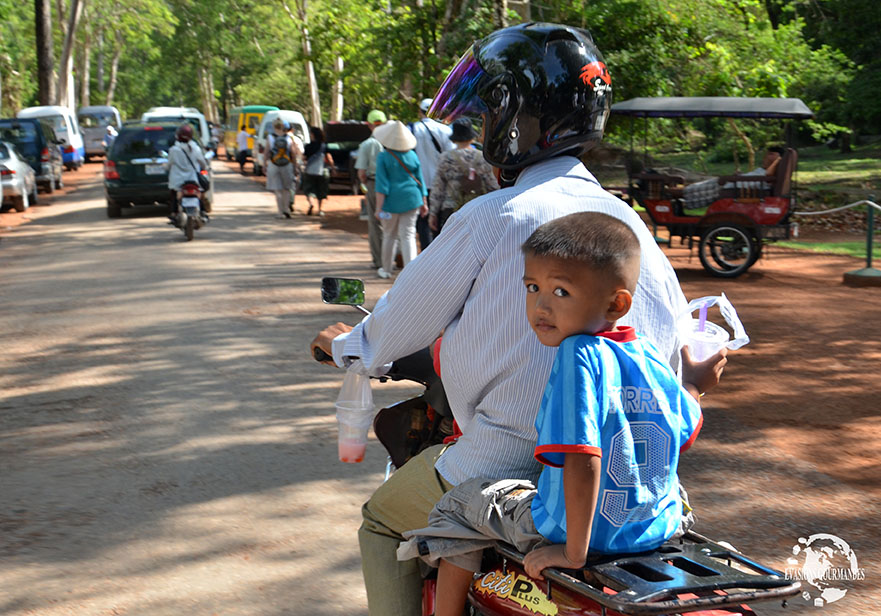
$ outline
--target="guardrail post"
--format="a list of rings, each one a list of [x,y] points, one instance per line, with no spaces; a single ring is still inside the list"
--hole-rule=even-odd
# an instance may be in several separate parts
[[[867,248],[866,267],[861,269],[844,273],[843,280],[844,283],[852,286],[881,286],[881,271],[872,267],[873,259],[874,214],[875,207],[879,207],[875,202],[875,195],[869,195],[869,200],[866,202],[867,206],[867,239],[866,244]]]

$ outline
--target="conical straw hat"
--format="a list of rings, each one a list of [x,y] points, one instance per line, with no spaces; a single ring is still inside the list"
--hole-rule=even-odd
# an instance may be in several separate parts
[[[417,143],[416,139],[412,132],[401,122],[397,120],[392,120],[378,127],[374,131],[373,136],[387,149],[398,151],[408,151],[414,149]]]

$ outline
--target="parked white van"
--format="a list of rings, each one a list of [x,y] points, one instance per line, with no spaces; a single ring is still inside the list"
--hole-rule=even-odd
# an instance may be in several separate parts
[[[61,143],[62,156],[64,165],[68,170],[79,168],[85,160],[85,151],[82,133],[76,117],[71,109],[66,106],[40,106],[25,108],[17,113],[17,118],[34,118],[43,117],[51,120],[57,138]]]
[[[206,118],[198,109],[191,107],[153,107],[143,114],[141,118],[142,122],[178,122],[182,123],[186,121],[190,122],[193,126],[201,146],[206,150],[210,150],[216,153],[217,145],[210,131]]]
[[[123,124],[117,107],[106,105],[80,107],[77,114],[80,127],[83,133],[86,161],[91,156],[104,156],[104,139],[108,125],[118,130]]]
[[[276,110],[266,112],[258,128],[255,140],[255,146],[252,153],[255,175],[262,175],[265,171],[265,141],[267,133],[271,132],[272,124],[277,117],[290,124],[295,134],[303,140],[304,145],[310,143],[310,135],[308,123],[300,112],[291,110]]]

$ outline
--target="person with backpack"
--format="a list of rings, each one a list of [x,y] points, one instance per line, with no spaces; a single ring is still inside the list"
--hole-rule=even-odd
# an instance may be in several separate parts
[[[435,236],[439,234],[447,218],[469,201],[488,192],[500,188],[493,169],[486,161],[480,151],[471,146],[477,135],[469,118],[459,118],[453,122],[451,140],[457,148],[441,155],[429,196],[430,201],[428,223]]]
[[[443,153],[455,149],[450,137],[452,130],[449,126],[428,117],[427,113],[432,103],[432,98],[424,98],[419,105],[419,119],[408,126],[415,137],[417,142],[415,149],[423,171],[424,178],[430,194],[440,157]],[[433,236],[426,216],[417,217],[416,229],[421,249],[425,250],[432,240]]]
[[[277,218],[291,218],[292,210],[291,192],[294,186],[296,160],[301,156],[293,139],[288,133],[289,129],[285,122],[277,118],[273,123],[273,131],[267,135],[265,147],[268,153],[266,171],[266,189],[275,193],[278,211]]]

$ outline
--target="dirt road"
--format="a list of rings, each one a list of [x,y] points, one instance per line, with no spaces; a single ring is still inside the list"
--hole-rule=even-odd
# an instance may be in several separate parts
[[[370,304],[389,286],[370,271],[354,197],[332,197],[326,218],[273,219],[274,201],[255,179],[239,177],[227,163],[216,163],[218,197],[212,222],[190,244],[158,214],[105,218],[99,165],[89,165],[66,181],[69,188],[49,205],[32,208],[21,226],[0,214],[0,310],[4,316],[0,384],[0,613],[6,615],[282,615],[365,614],[355,533],[361,504],[381,478],[384,456],[374,441],[361,465],[343,465],[336,460],[333,402],[342,374],[310,361],[305,347],[318,327],[336,320],[355,322],[358,314],[325,306],[318,301],[317,281],[323,274],[364,277]],[[747,275],[732,282],[709,278],[684,247],[666,249],[689,298],[727,293],[754,341],[733,356],[722,387],[705,398],[705,422],[701,437],[683,460],[682,476],[696,507],[702,533],[729,540],[748,554],[784,569],[798,539],[831,532],[849,543],[866,575],[843,599],[820,608],[799,599],[783,612],[838,616],[877,613],[881,575],[881,460],[874,438],[881,427],[877,370],[881,356],[880,290],[842,287],[841,273],[863,266],[851,258],[807,256],[774,247]],[[398,399],[412,388],[388,384],[375,387],[378,404]]]
[[[106,219],[98,165],[87,165],[78,175],[78,187],[49,205],[30,210],[32,220],[1,237],[3,352],[0,356],[0,571],[0,613],[7,615],[205,614],[254,615],[365,613],[356,538],[360,505],[381,479],[385,456],[373,443],[362,465],[337,463],[333,404],[342,374],[309,360],[306,344],[321,325],[337,320],[357,321],[357,314],[321,305],[317,282],[323,274],[367,277],[373,299],[386,288],[364,266],[366,250],[350,234],[320,230],[318,217],[275,221],[273,196],[216,164],[218,197],[213,220],[190,244],[159,215],[126,215],[120,220]],[[377,390],[379,403],[396,399],[401,388],[387,386]]]

